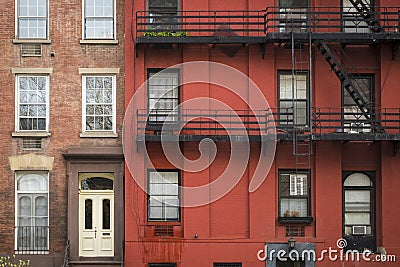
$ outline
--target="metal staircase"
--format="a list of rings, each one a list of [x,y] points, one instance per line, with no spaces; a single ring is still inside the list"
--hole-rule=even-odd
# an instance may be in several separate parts
[[[376,120],[373,109],[372,105],[366,100],[364,98],[357,89],[357,88],[354,84],[350,78],[348,73],[344,69],[338,61],[331,50],[325,42],[319,41],[316,46],[332,70],[341,82],[342,82],[343,86],[353,100],[356,105],[359,109],[362,114],[371,124],[373,131],[378,131],[382,130],[380,124]]]
[[[360,15],[371,28],[371,30],[375,32],[379,32],[383,30],[378,20],[374,18],[373,13],[373,6],[365,0],[349,0],[349,1],[354,7]]]

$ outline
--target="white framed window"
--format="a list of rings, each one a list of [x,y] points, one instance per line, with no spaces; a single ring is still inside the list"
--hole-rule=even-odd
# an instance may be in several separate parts
[[[179,179],[179,171],[160,171],[152,170],[148,172],[148,221],[180,221],[180,207],[179,209],[180,202]]]
[[[15,208],[16,217],[15,244],[15,252],[22,254],[36,254],[47,253],[49,249],[49,219],[48,176],[48,172],[16,172],[16,203]]]
[[[16,32],[17,38],[22,39],[48,39],[48,0],[16,0],[16,6],[17,4],[16,13],[17,20],[16,25]]]
[[[16,88],[16,131],[48,131],[49,119],[49,75],[16,75]]]
[[[103,131],[116,133],[116,81],[116,76],[114,75],[95,76],[91,75],[83,75],[83,102],[82,112],[83,116],[82,121],[83,121],[82,130],[84,132],[90,132]]]
[[[116,39],[116,11],[115,0],[83,0],[83,39]]]

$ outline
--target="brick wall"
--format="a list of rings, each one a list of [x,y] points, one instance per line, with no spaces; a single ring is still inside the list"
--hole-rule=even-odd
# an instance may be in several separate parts
[[[0,9],[0,96],[1,102],[0,115],[2,122],[0,129],[0,175],[2,185],[0,189],[0,254],[10,254],[14,253],[15,196],[14,175],[9,166],[8,157],[33,152],[20,149],[21,138],[10,136],[15,128],[15,74],[11,74],[11,68],[53,68],[53,72],[50,76],[50,123],[49,128],[51,136],[42,140],[43,149],[34,153],[55,158],[54,167],[50,174],[49,186],[50,224],[50,254],[57,253],[63,253],[65,247],[67,235],[67,188],[66,161],[61,154],[66,152],[68,147],[84,146],[121,146],[121,128],[124,110],[124,1],[116,0],[116,7],[117,39],[119,43],[111,45],[99,44],[79,44],[82,37],[82,0],[64,1],[49,1],[50,44],[42,44],[42,57],[20,57],[21,44],[12,43],[15,36],[15,0],[4,0]],[[116,88],[117,126],[118,138],[79,138],[82,126],[82,80],[77,68],[110,68],[120,68],[117,77]],[[50,56],[51,52],[55,53],[54,57]]]

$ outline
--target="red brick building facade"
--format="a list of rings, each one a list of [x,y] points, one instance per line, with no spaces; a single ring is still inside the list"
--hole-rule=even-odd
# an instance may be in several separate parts
[[[80,266],[83,261],[88,266],[96,266],[101,262],[105,264],[122,262],[122,245],[123,228],[105,225],[111,231],[107,258],[101,257],[95,238],[90,240],[96,245],[88,250],[80,241],[85,231],[94,230],[97,210],[93,208],[93,222],[90,226],[90,202],[81,199],[98,194],[107,193],[110,200],[103,202],[104,219],[109,208],[108,216],[117,217],[116,222],[123,224],[122,196],[123,176],[123,158],[121,146],[121,132],[124,109],[124,3],[120,1],[40,1],[8,0],[2,2],[0,34],[1,46],[0,66],[1,94],[3,123],[0,132],[1,147],[0,172],[2,177],[0,215],[0,230],[1,234],[0,255],[11,255],[30,260],[30,266],[62,266],[69,256],[70,266]],[[98,188],[85,184],[91,182],[109,185]],[[84,215],[78,210],[86,210]]]
[[[400,161],[398,153],[399,124],[398,71],[398,9],[398,1],[369,1],[210,1],[145,0],[126,3],[126,105],[134,98],[135,105],[127,106],[132,122],[132,150],[127,160],[125,187],[125,266],[397,266],[392,262],[379,263],[380,259],[390,255],[400,256],[396,216],[398,209],[395,199],[400,182],[396,175]],[[243,143],[248,139],[249,159],[240,180],[232,190],[216,201],[212,201],[216,191],[203,191],[199,198],[206,196],[210,201],[201,205],[182,207],[191,196],[186,188],[209,184],[219,178],[232,159],[231,145]],[[209,63],[195,73],[183,64],[194,61],[215,62],[232,67],[248,76],[257,86],[270,105],[257,110],[252,110],[256,90],[249,81],[239,85],[245,94],[243,98],[220,86],[208,83],[186,83],[197,79],[214,80],[220,75]],[[261,156],[269,152],[262,149],[264,136],[276,136],[276,152],[270,171],[257,191],[248,192]],[[343,253],[352,249],[369,256],[370,262],[330,258],[326,252],[318,262],[301,256],[294,262],[287,255],[312,251],[318,255],[330,248]],[[166,158],[162,136],[167,138],[164,145],[177,139],[182,154],[188,159],[179,165]],[[229,112],[206,101],[196,108],[185,108],[184,103],[202,97],[218,100],[228,105],[235,112]],[[205,137],[213,140],[218,153],[199,154],[200,143]],[[188,170],[189,163],[204,155],[211,165],[194,172]],[[243,125],[233,123],[238,117]],[[140,87],[149,78],[148,83]]]

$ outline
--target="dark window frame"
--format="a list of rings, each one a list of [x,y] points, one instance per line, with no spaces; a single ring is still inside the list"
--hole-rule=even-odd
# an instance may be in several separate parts
[[[313,221],[311,203],[311,171],[308,169],[297,170],[291,169],[279,169],[278,172],[278,222],[283,223],[307,224],[309,224]],[[282,175],[290,175],[293,174],[307,174],[307,196],[305,197],[281,196],[281,187],[282,187],[281,183]],[[290,198],[303,199],[307,199],[307,216],[300,217],[296,217],[290,216],[286,217],[281,215],[281,203],[282,199],[292,199]],[[290,187],[290,180],[289,185]]]
[[[287,0],[278,0],[278,7],[280,12],[284,12],[279,14],[280,18],[285,19],[279,21],[279,32],[292,32],[290,29],[293,29],[293,32],[304,32],[307,31],[307,26],[302,28],[304,21],[309,25],[309,15],[308,13],[310,9],[310,0],[296,0],[299,2],[303,1],[307,3],[300,5],[296,5],[286,6],[285,1]],[[303,18],[303,12],[306,12],[306,18]],[[297,12],[297,14],[290,14],[291,11]],[[289,23],[291,18],[293,23]],[[290,25],[292,25],[292,28],[290,28]],[[288,31],[288,26],[289,26],[289,30]]]
[[[354,225],[346,225],[345,222],[345,193],[347,189],[348,191],[355,190],[365,190],[370,192],[370,218],[371,234],[367,236],[376,236],[376,179],[375,172],[371,171],[343,171],[342,190],[342,215],[343,219],[342,228],[343,235],[345,236],[345,227]],[[349,176],[358,173],[368,176],[373,186],[345,186],[344,183]]]
[[[179,30],[180,26],[178,17],[180,12],[180,4],[181,0],[176,0],[176,9],[173,7],[151,5],[150,2],[153,0],[147,0],[146,3],[147,12],[149,17],[150,17],[147,23],[148,23],[149,29],[160,30],[160,31]],[[155,22],[152,20],[157,20],[152,18],[154,14],[161,14],[159,15],[163,17],[164,21],[158,22],[159,21]],[[150,26],[154,23],[165,23],[165,20],[169,21],[173,24],[171,25],[156,25],[154,28]],[[165,18],[169,16],[170,14],[172,18]]]
[[[371,87],[370,86],[369,98],[371,114],[370,115],[374,116],[375,110],[375,74],[373,73],[354,73],[349,75],[350,80],[353,82],[354,86],[357,86],[357,82],[354,81],[357,79],[369,79]],[[342,126],[345,130],[349,130],[351,129],[346,126],[345,120],[349,120],[345,118],[345,109],[348,108],[353,107],[357,107],[357,106],[354,102],[353,105],[347,104],[345,104],[345,89],[343,81],[341,84],[341,105],[342,113],[341,117],[342,121]],[[357,114],[361,114],[361,109],[360,111],[359,109]],[[364,128],[360,126],[359,130],[363,130]],[[359,122],[356,118],[353,122]]]
[[[180,189],[181,183],[181,171],[177,169],[148,169],[147,172],[147,206],[146,204],[147,212],[147,222],[163,222],[167,223],[168,222],[177,223],[181,222],[181,203],[182,193]],[[151,196],[149,191],[150,183],[150,173],[153,172],[170,172],[177,173],[178,175],[178,208],[177,206],[178,212],[178,218],[176,219],[167,219],[169,218],[164,219],[160,218],[156,218],[154,219],[150,218],[150,200]]]
[[[290,115],[282,115],[287,118],[285,123],[281,122],[281,114],[282,109],[289,109],[287,108],[281,108],[281,102],[292,102],[292,99],[282,99],[280,95],[281,91],[281,81],[280,76],[283,75],[292,75],[292,71],[290,70],[278,70],[277,75],[277,80],[278,90],[277,94],[278,100],[278,114],[279,112],[278,118],[279,126],[282,127],[289,128],[303,126],[309,126],[310,124],[310,106],[309,108],[310,102],[310,75],[308,70],[300,71],[295,71],[294,75],[306,75],[306,98],[305,100],[301,99],[294,99],[294,102],[305,102],[306,104],[306,124],[297,124],[294,120],[294,107],[293,110],[293,115],[289,116]],[[293,117],[293,120],[294,124],[288,122],[290,117]],[[292,98],[294,97],[293,95]]]
[[[345,17],[350,18],[353,16],[349,15],[346,15],[347,12],[345,12],[344,7],[344,0],[342,0],[340,1],[341,17],[341,24],[342,32],[346,32]],[[375,2],[374,0],[370,0],[370,4],[369,4],[374,10],[375,8]],[[357,28],[353,28],[356,30],[353,32],[357,32]],[[370,19],[373,20],[373,17]],[[348,32],[351,33],[351,32],[352,31]]]
[[[150,101],[152,99],[163,99],[161,98],[150,98],[150,83],[149,79],[154,75],[155,75],[160,72],[167,73],[176,74],[177,76],[178,83],[177,90],[177,98],[165,98],[172,101],[177,100],[177,106],[179,106],[181,102],[181,73],[180,69],[176,68],[170,68],[166,69],[162,68],[148,68],[147,71],[147,112],[148,116],[147,121],[148,119],[149,124],[155,124],[161,126],[166,121],[158,121],[157,117],[156,115],[156,120],[152,120],[151,118]],[[178,109],[177,112],[176,116],[177,116],[176,120],[168,122],[171,124],[176,123],[180,121],[180,109]],[[157,109],[152,109],[155,110]]]

